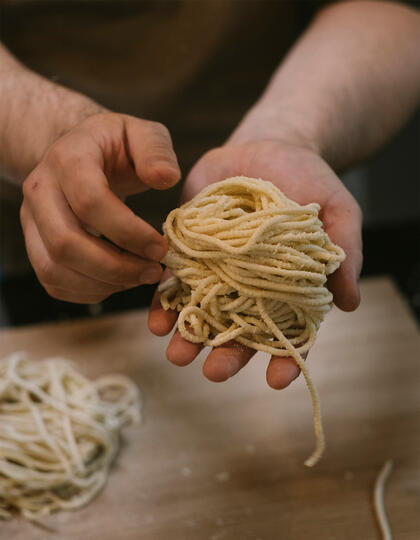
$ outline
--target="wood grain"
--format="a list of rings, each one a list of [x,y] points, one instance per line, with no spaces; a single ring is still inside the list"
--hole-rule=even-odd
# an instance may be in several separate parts
[[[386,277],[362,281],[362,305],[354,315],[333,310],[324,324],[309,359],[312,376],[320,392],[328,448],[322,461],[312,470],[302,466],[314,443],[310,398],[301,377],[284,392],[271,391],[265,384],[266,357],[260,354],[239,374],[224,384],[209,383],[201,374],[202,357],[189,367],[177,368],[166,361],[164,352],[167,341],[148,334],[145,312],[133,312],[91,320],[5,330],[0,335],[1,355],[27,348],[36,358],[61,354],[74,360],[88,377],[116,371],[132,376],[142,390],[144,402],[144,423],[124,429],[123,446],[105,490],[87,507],[77,512],[62,512],[43,520],[50,531],[37,528],[19,519],[0,525],[0,540],[56,539],[229,540],[330,540],[379,539],[372,511],[372,485],[385,459],[394,458],[395,468],[386,490],[386,505],[396,540],[412,540],[420,537],[420,385],[419,342],[416,326],[393,284]]]

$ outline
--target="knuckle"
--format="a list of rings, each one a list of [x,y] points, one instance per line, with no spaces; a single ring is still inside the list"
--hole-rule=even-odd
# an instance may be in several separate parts
[[[165,124],[157,123],[156,130],[157,128],[158,133],[162,135],[164,138],[169,140],[171,139],[169,129],[164,125]]]
[[[72,248],[72,240],[70,235],[62,232],[58,232],[48,239],[47,243],[49,252],[52,258],[57,261],[61,262],[67,260],[69,252]]]
[[[92,131],[90,132],[96,135],[99,139],[103,139],[105,133],[120,133],[124,126],[124,119],[125,115],[122,115],[118,113],[104,111],[96,114],[88,118],[85,122],[85,127]]]
[[[40,183],[40,179],[36,171],[34,171],[27,177],[23,183],[22,188],[23,197],[27,199],[30,199]]]
[[[93,192],[93,191],[85,189],[79,189],[75,194],[72,202],[73,210],[79,218],[83,221],[88,221],[91,214],[97,206],[98,202],[98,195]]]
[[[54,268],[53,263],[52,265],[49,261],[45,261],[37,266],[36,271],[37,269],[37,275],[41,283],[51,286],[54,282],[56,274]]]
[[[63,300],[67,299],[65,298],[62,290],[53,286],[46,284],[48,285],[44,285],[44,287],[47,293],[52,297],[59,300]]]
[[[170,139],[170,133],[167,127],[163,124],[159,122],[152,121],[148,121],[148,125],[151,130],[158,135],[166,139]]]
[[[54,168],[66,168],[72,166],[80,159],[80,155],[73,149],[71,145],[67,144],[66,140],[63,139],[52,146],[48,152],[46,156],[46,162]]]
[[[110,111],[104,111],[94,115],[93,120],[97,121],[102,124],[103,122],[115,125],[121,126],[123,122],[123,119],[121,114]]]

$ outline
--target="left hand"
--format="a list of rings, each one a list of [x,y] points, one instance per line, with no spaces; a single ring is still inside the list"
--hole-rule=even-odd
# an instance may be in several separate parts
[[[190,199],[211,183],[239,175],[261,178],[272,182],[288,197],[302,205],[315,202],[321,205],[320,216],[325,229],[332,241],[342,247],[346,253],[346,258],[338,270],[328,278],[327,286],[333,294],[335,304],[344,311],[352,311],[358,307],[360,300],[358,281],[362,265],[361,212],[358,204],[326,162],[314,151],[302,146],[287,144],[274,140],[259,140],[236,145],[229,145],[212,150],[204,155],[191,170],[183,190],[182,203]],[[227,380],[247,364],[256,351],[236,343],[227,343],[212,350],[204,363],[203,372],[208,379],[218,382]],[[286,387],[299,375],[299,369],[292,358],[282,357],[272,357],[267,369],[267,382],[272,388],[279,389]],[[202,348],[202,344],[196,344],[186,341],[177,330],[171,340],[167,350],[167,359],[179,366],[184,366],[192,362]],[[168,334],[176,323],[177,313],[163,310],[158,292],[156,292],[149,315],[149,327],[152,333],[161,336]]]
[[[147,188],[166,189],[174,185],[181,176],[169,133],[163,125],[131,116],[104,111],[90,116],[74,126],[47,149],[40,161],[23,183],[24,198],[20,214],[28,256],[40,282],[51,296],[68,302],[85,303],[98,303],[113,293],[148,283],[155,283],[160,280],[162,269],[158,263],[166,254],[167,242],[152,226],[131,211],[122,201],[126,195],[144,192]]]

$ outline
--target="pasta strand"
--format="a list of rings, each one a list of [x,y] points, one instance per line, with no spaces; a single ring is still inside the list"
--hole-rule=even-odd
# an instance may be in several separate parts
[[[76,509],[90,502],[106,483],[110,466],[119,449],[119,432],[124,423],[140,421],[140,396],[136,385],[127,378],[119,375],[106,375],[92,382],[81,375],[69,361],[62,358],[51,358],[40,361],[31,360],[23,353],[15,353],[0,360],[0,519],[11,519],[13,510],[19,512],[28,519],[35,520],[60,509]]]
[[[312,346],[318,329],[325,315],[332,307],[332,295],[325,286],[327,276],[336,270],[345,257],[344,250],[333,244],[324,230],[318,215],[320,208],[316,203],[301,206],[289,199],[271,183],[257,178],[235,177],[210,185],[189,202],[169,213],[163,228],[170,248],[164,260],[173,276],[159,286],[162,308],[179,311],[178,330],[187,341],[217,347],[233,339],[251,348],[277,356],[291,356],[303,373],[313,404],[316,447],[312,455],[305,461],[305,465],[312,466],[320,459],[325,447],[319,398],[302,355]]]

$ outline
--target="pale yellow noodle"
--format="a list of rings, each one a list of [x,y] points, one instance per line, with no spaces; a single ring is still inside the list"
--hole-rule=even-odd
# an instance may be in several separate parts
[[[382,540],[392,540],[392,534],[385,510],[384,499],[384,493],[385,485],[393,467],[393,462],[389,460],[384,463],[376,479],[374,489],[374,506],[375,514],[380,531]]]
[[[119,448],[119,432],[124,423],[140,421],[140,397],[136,385],[127,378],[120,375],[106,375],[92,382],[78,372],[70,362],[62,358],[51,358],[40,361],[31,360],[23,353],[15,353],[0,361],[0,519],[12,518],[12,511],[17,511],[27,518],[35,520],[59,509],[75,509],[87,504],[100,490],[107,480],[109,468]]]
[[[327,276],[336,270],[345,257],[343,250],[331,242],[318,217],[319,205],[315,203],[302,206],[289,199],[271,183],[256,178],[235,177],[210,185],[189,202],[171,212],[165,221],[164,230],[170,248],[164,261],[174,276],[160,285],[162,307],[179,311],[178,328],[183,337],[189,341],[210,346],[218,346],[232,340],[273,355],[292,357],[302,371],[312,398],[314,413],[314,426],[317,444],[313,453],[304,463],[312,467],[320,458],[325,447],[319,399],[302,355],[311,348],[321,322],[332,306],[332,295],[326,287]]]

